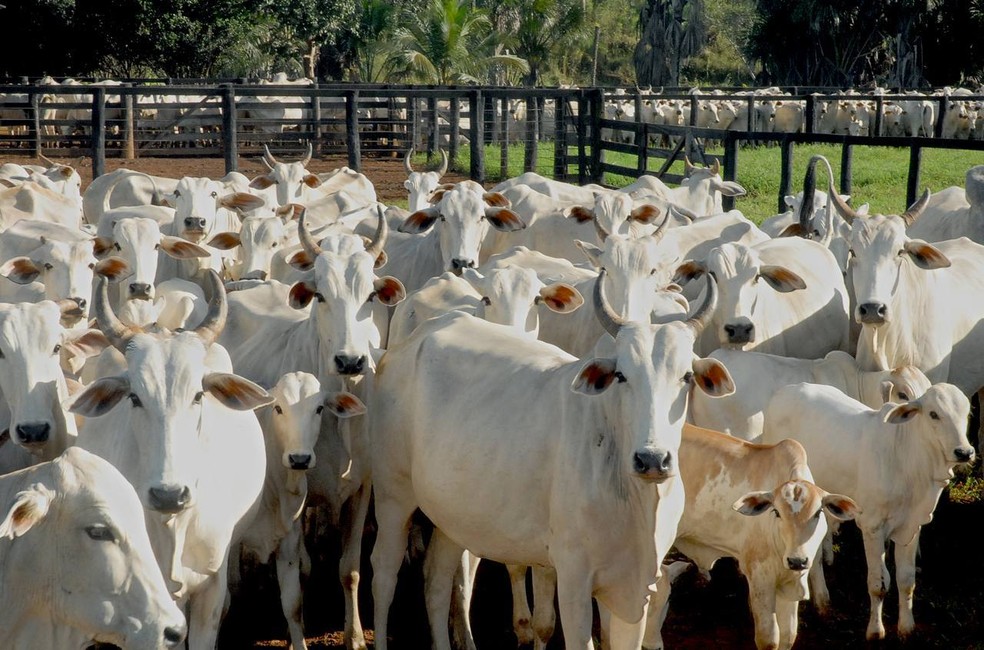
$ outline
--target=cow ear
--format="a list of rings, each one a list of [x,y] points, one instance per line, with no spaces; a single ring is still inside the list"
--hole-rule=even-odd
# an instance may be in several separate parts
[[[101,258],[110,252],[114,246],[114,242],[111,238],[101,237],[95,237],[93,240],[93,252],[95,256]]]
[[[41,268],[35,264],[33,260],[24,256],[11,258],[0,267],[0,274],[13,282],[23,285],[33,282],[41,273]]]
[[[760,267],[759,277],[765,280],[774,289],[782,293],[786,293],[807,288],[805,281],[798,275],[785,267],[772,265],[764,265]]]
[[[717,185],[716,189],[725,197],[737,197],[744,196],[747,192],[745,188],[736,182],[732,181],[723,181]]]
[[[630,214],[629,219],[641,223],[651,224],[661,213],[659,208],[651,204],[647,204],[635,208]]]
[[[828,494],[822,498],[822,507],[827,513],[836,519],[843,521],[852,520],[863,512],[856,502],[847,496],[836,494]]]
[[[898,425],[906,423],[915,418],[921,411],[921,405],[917,402],[909,402],[898,405],[889,411],[885,416],[884,421],[889,424]]]
[[[939,249],[924,241],[916,239],[911,239],[905,245],[905,250],[909,255],[913,262],[920,268],[927,270],[931,270],[950,267],[951,263],[948,257],[942,253]]]
[[[778,238],[789,237],[804,237],[807,232],[803,227],[801,223],[797,222],[786,227],[778,236]]]
[[[398,228],[400,232],[412,234],[419,234],[427,232],[434,224],[440,216],[438,208],[431,207],[420,210],[410,215]]]
[[[606,390],[617,380],[624,381],[624,377],[617,371],[615,359],[605,358],[595,358],[590,360],[584,365],[572,384],[571,389],[575,392],[587,395],[597,395],[602,393]]]
[[[596,245],[580,240],[575,240],[574,243],[585,255],[590,263],[597,269],[602,268],[602,262],[603,250]]]
[[[566,218],[573,218],[579,223],[586,223],[593,220],[594,216],[592,211],[582,206],[571,206],[563,209],[563,216]]]
[[[503,208],[508,207],[512,204],[507,197],[498,192],[487,192],[483,194],[483,199],[487,205],[495,207],[501,207]]]
[[[173,193],[165,194],[159,197],[159,205],[165,207],[169,207],[174,208],[176,205],[177,194]]]
[[[66,405],[68,411],[87,417],[98,417],[107,413],[115,407],[124,397],[130,393],[130,382],[126,375],[102,378],[90,384],[85,390],[69,399]]]
[[[570,285],[565,283],[555,283],[540,289],[536,302],[542,302],[546,304],[548,308],[555,312],[564,314],[572,312],[579,308],[584,302],[584,298],[577,289]]]
[[[427,200],[431,204],[436,204],[440,202],[443,198],[448,189],[440,188],[431,193]]]
[[[677,268],[671,281],[673,283],[682,286],[699,277],[706,272],[706,268],[702,261],[687,260]]]
[[[302,271],[307,271],[314,267],[314,260],[306,250],[297,250],[288,260],[288,264],[294,269]]]
[[[711,397],[724,397],[735,393],[735,386],[732,378],[728,370],[720,361],[713,359],[696,359],[692,366],[695,381],[700,388]]]
[[[783,199],[784,204],[789,208],[793,208],[795,204],[795,196],[791,195],[785,195]]]
[[[111,256],[97,262],[93,269],[95,274],[106,278],[113,281],[119,280],[132,274],[132,269],[123,257]]]
[[[277,183],[273,180],[267,175],[259,176],[255,178],[250,182],[249,187],[254,189],[263,190],[268,188]]]
[[[772,507],[774,500],[773,492],[761,491],[759,492],[750,492],[739,499],[732,505],[732,509],[744,515],[751,516],[755,516],[760,515],[766,512]]]
[[[213,237],[207,244],[212,247],[222,250],[229,250],[237,247],[241,245],[240,233],[230,232],[222,232]]]
[[[401,281],[394,277],[390,276],[385,276],[375,280],[373,297],[383,304],[389,306],[395,305],[402,301],[406,296],[406,291],[404,286]]]
[[[303,177],[302,182],[308,187],[313,188],[317,188],[322,184],[322,180],[318,176],[314,174],[308,174]]]
[[[239,411],[252,410],[269,404],[274,401],[274,397],[261,387],[253,382],[234,374],[217,372],[206,375],[202,381],[203,389],[228,408]]]
[[[507,232],[512,232],[524,229],[528,226],[518,214],[506,208],[496,207],[488,207],[485,211],[485,216],[491,226],[500,231]]]
[[[184,239],[178,237],[168,236],[163,236],[160,243],[160,247],[165,253],[174,258],[179,259],[204,258],[211,257],[211,253],[206,249],[199,245]],[[238,241],[238,236],[233,233],[221,233],[212,240],[214,242],[225,234],[234,235]],[[209,245],[215,245],[210,242]]]
[[[302,281],[294,284],[291,288],[289,294],[289,303],[292,308],[297,309],[303,309],[308,305],[315,296],[316,288],[314,284],[306,281]]]
[[[278,207],[275,211],[276,216],[280,217],[285,223],[289,222],[295,219],[299,219],[305,210],[305,206],[295,203],[290,203],[285,206]]]
[[[263,198],[244,192],[236,192],[224,196],[219,199],[219,204],[223,207],[232,210],[239,210],[248,211],[262,207],[266,203]]]
[[[344,391],[339,391],[327,395],[324,401],[324,406],[337,417],[342,418],[347,418],[365,414],[367,409],[365,405],[358,397],[351,393]]]
[[[63,342],[62,355],[71,358],[86,359],[95,356],[111,345],[111,343],[103,332],[97,329],[88,329],[82,334],[73,338],[66,338]]]
[[[51,502],[55,494],[40,484],[34,484],[29,489],[18,492],[12,505],[0,523],[0,539],[6,538],[11,540],[23,535],[46,516]],[[1,510],[0,514],[5,514]]]

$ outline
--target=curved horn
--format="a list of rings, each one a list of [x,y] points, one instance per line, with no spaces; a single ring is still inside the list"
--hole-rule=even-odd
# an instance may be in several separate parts
[[[712,315],[716,307],[718,290],[717,292],[716,280],[711,272],[705,272],[706,277],[707,287],[705,299],[703,303],[694,314],[689,317],[686,322],[691,326],[698,336],[703,331],[709,322]]]
[[[303,248],[313,260],[315,258],[322,253],[321,247],[308,230],[305,224],[305,216],[306,210],[303,210],[298,219],[298,232],[299,240]]]
[[[855,210],[846,204],[837,192],[835,188],[832,186],[828,192],[829,200],[845,220],[850,224],[859,216]]]
[[[660,241],[666,233],[666,230],[669,222],[670,214],[670,210],[668,209],[663,212],[665,212],[663,220],[660,224],[650,235],[656,242]]]
[[[600,242],[604,243],[610,235],[610,234],[599,222],[595,214],[592,219],[595,227],[596,232]]]
[[[206,316],[202,322],[194,331],[208,346],[215,341],[224,329],[228,313],[228,303],[224,285],[219,275],[213,269],[209,269],[206,274],[207,280],[207,288],[212,296]]]
[[[59,163],[57,163],[43,154],[39,152],[38,154],[38,158],[52,167],[56,166]]]
[[[123,352],[129,339],[135,332],[121,321],[114,313],[108,297],[108,288],[109,280],[103,276],[98,276],[98,280],[93,308],[94,313],[98,326],[111,342],[119,351]]]
[[[313,147],[312,143],[308,140],[306,154],[299,162],[304,168],[309,164],[312,158],[313,154]]]
[[[414,148],[412,146],[407,152],[404,158],[404,165],[406,172],[408,175],[414,172],[411,162],[411,158],[414,152]]]
[[[444,150],[440,148],[440,152],[442,157],[442,164],[438,170],[439,177],[443,177],[447,173],[449,162],[448,153]]]
[[[686,153],[684,156],[685,169],[685,173],[689,174],[693,170],[694,166],[692,162],[689,159],[689,157]]]
[[[930,190],[927,188],[918,200],[914,203],[900,216],[905,223],[907,227],[912,225],[921,215],[928,204],[931,194]]]
[[[596,281],[594,292],[594,304],[596,316],[606,332],[616,338],[622,326],[625,322],[622,318],[613,311],[608,302],[604,292],[604,282],[606,275],[606,270],[602,269]]]
[[[263,163],[267,166],[270,171],[272,171],[277,162],[275,158],[270,151],[267,144],[264,144],[264,153],[262,157]]]
[[[374,239],[366,246],[366,250],[375,260],[383,250],[388,236],[388,224],[381,205],[377,205],[378,223]]]
[[[716,157],[711,167],[711,171],[713,175],[719,175],[720,173],[720,163],[719,161]]]

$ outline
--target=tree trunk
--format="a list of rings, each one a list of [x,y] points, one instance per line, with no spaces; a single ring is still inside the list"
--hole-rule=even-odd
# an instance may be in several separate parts
[[[314,38],[307,40],[308,52],[303,57],[306,76],[310,79],[316,79],[316,69],[319,56],[319,52],[320,48]]]

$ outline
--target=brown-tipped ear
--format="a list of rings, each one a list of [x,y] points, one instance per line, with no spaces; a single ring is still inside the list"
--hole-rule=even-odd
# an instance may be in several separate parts
[[[302,281],[294,284],[291,288],[289,294],[289,303],[292,308],[299,309],[303,309],[314,299],[316,292],[316,287],[312,282]]]
[[[253,382],[234,374],[216,372],[206,375],[202,381],[203,389],[228,408],[239,411],[252,410],[272,403],[274,399],[267,391]]]
[[[606,390],[616,381],[625,381],[616,368],[616,360],[608,358],[595,358],[588,361],[582,368],[572,383],[571,389],[575,392],[587,395],[597,395],[602,393]]]
[[[439,188],[431,193],[427,200],[431,205],[436,204],[440,202],[443,198],[445,194],[450,189],[444,188]]]
[[[722,397],[732,395],[735,391],[735,385],[727,368],[719,361],[715,359],[698,359],[693,362],[694,381],[705,393],[712,397]]]
[[[377,256],[374,262],[374,269],[379,269],[384,266],[388,260],[388,256],[385,250],[381,250]]]
[[[367,409],[365,405],[358,397],[351,393],[344,391],[340,391],[327,395],[324,401],[324,406],[337,417],[342,418],[347,418],[365,414]]]
[[[629,214],[629,219],[641,223],[651,224],[654,220],[660,216],[661,212],[659,208],[653,205],[647,204],[636,208]]]
[[[836,519],[843,521],[852,520],[862,513],[860,506],[853,500],[847,496],[836,494],[828,494],[822,498],[822,507],[827,513]]]
[[[275,211],[275,215],[281,218],[285,222],[289,222],[295,219],[299,219],[305,210],[305,206],[295,203],[290,203],[285,206],[278,207]]]
[[[86,359],[95,356],[112,345],[103,332],[97,329],[88,329],[81,335],[70,339],[66,338],[63,344],[62,353],[69,358],[75,358]]]
[[[130,382],[126,375],[110,377],[104,377],[90,384],[85,390],[69,399],[66,407],[68,411],[87,417],[99,417],[107,413],[115,407],[124,397],[130,393]]]
[[[786,293],[807,288],[805,281],[798,275],[792,271],[782,266],[764,265],[760,267],[759,276],[763,279],[774,289],[782,293]]]
[[[558,313],[569,313],[574,311],[584,304],[584,298],[577,289],[570,285],[565,283],[555,283],[540,289],[537,302],[541,301],[546,304],[549,309]]]
[[[937,248],[924,241],[916,239],[907,241],[904,247],[910,258],[918,267],[927,270],[931,270],[950,267],[951,263],[948,257]]]
[[[505,232],[512,232],[525,229],[527,225],[518,214],[504,207],[488,207],[485,211],[485,216],[491,225],[498,230]]]
[[[241,245],[241,239],[239,233],[229,231],[225,232],[219,233],[209,241],[208,240],[207,245],[223,250],[229,250],[237,247]]]
[[[308,174],[303,177],[302,182],[308,187],[313,188],[317,188],[322,184],[322,180],[317,176],[313,174]]]
[[[706,272],[706,268],[702,261],[688,260],[678,266],[671,281],[673,283],[682,286],[695,279],[698,278]]]
[[[173,258],[180,259],[205,258],[211,257],[211,252],[197,244],[178,237],[168,236],[162,236],[160,244],[160,249]],[[212,241],[220,238],[224,234],[230,234],[235,236],[238,243],[238,236],[234,233],[221,233],[215,237]]]
[[[732,509],[746,516],[755,516],[760,515],[766,512],[772,507],[774,500],[774,493],[766,491],[759,491],[746,494],[739,499],[732,505]]]
[[[579,223],[586,223],[593,220],[594,216],[592,211],[582,206],[571,206],[564,209],[562,213],[565,218],[573,218]]]
[[[777,237],[805,237],[807,233],[807,229],[804,228],[800,222],[789,224]]]
[[[112,256],[97,262],[93,269],[95,274],[106,278],[112,281],[116,281],[131,275],[133,271],[125,259],[117,256]]]
[[[884,421],[889,424],[898,425],[909,422],[922,412],[921,406],[916,402],[909,402],[899,405],[889,411],[885,416]]]
[[[0,266],[0,274],[13,282],[20,284],[28,284],[34,281],[41,273],[41,268],[37,265],[29,258],[25,256],[21,256],[12,258]]]
[[[114,247],[114,242],[111,238],[101,237],[95,237],[93,240],[93,252],[95,256],[100,258],[108,254]]]
[[[314,267],[314,259],[306,250],[299,250],[292,255],[288,260],[288,264],[294,269],[302,271],[307,271]]]
[[[603,249],[602,249],[595,245],[581,240],[574,240],[575,246],[579,248],[585,255],[588,260],[596,269],[600,269],[602,266]]]
[[[269,188],[277,183],[267,175],[263,176],[259,176],[255,178],[250,182],[249,187],[254,189],[263,190]]]
[[[410,215],[398,228],[400,232],[412,234],[419,234],[427,232],[441,215],[437,208],[432,207],[420,210]]]
[[[487,192],[483,194],[483,199],[487,205],[495,207],[510,207],[511,203],[507,197],[498,192]]]
[[[26,533],[47,515],[54,493],[49,490],[41,484],[33,484],[29,489],[18,492],[9,510],[5,512],[0,509],[0,514],[6,514],[0,524],[0,539],[5,538],[11,540]],[[0,504],[1,507],[6,504]]]
[[[236,192],[219,198],[219,203],[222,207],[233,210],[239,210],[248,211],[262,207],[265,203],[263,198],[244,192]]]
[[[404,285],[397,278],[390,276],[385,276],[374,280],[374,298],[378,299],[380,303],[389,306],[395,305],[402,301],[406,296],[406,291]]]

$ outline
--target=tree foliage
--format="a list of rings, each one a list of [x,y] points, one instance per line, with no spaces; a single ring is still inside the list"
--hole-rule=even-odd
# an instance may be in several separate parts
[[[643,85],[674,86],[680,84],[682,67],[685,61],[699,53],[707,43],[708,33],[707,16],[703,0],[648,0],[639,11],[640,38],[633,55],[638,84]]]

